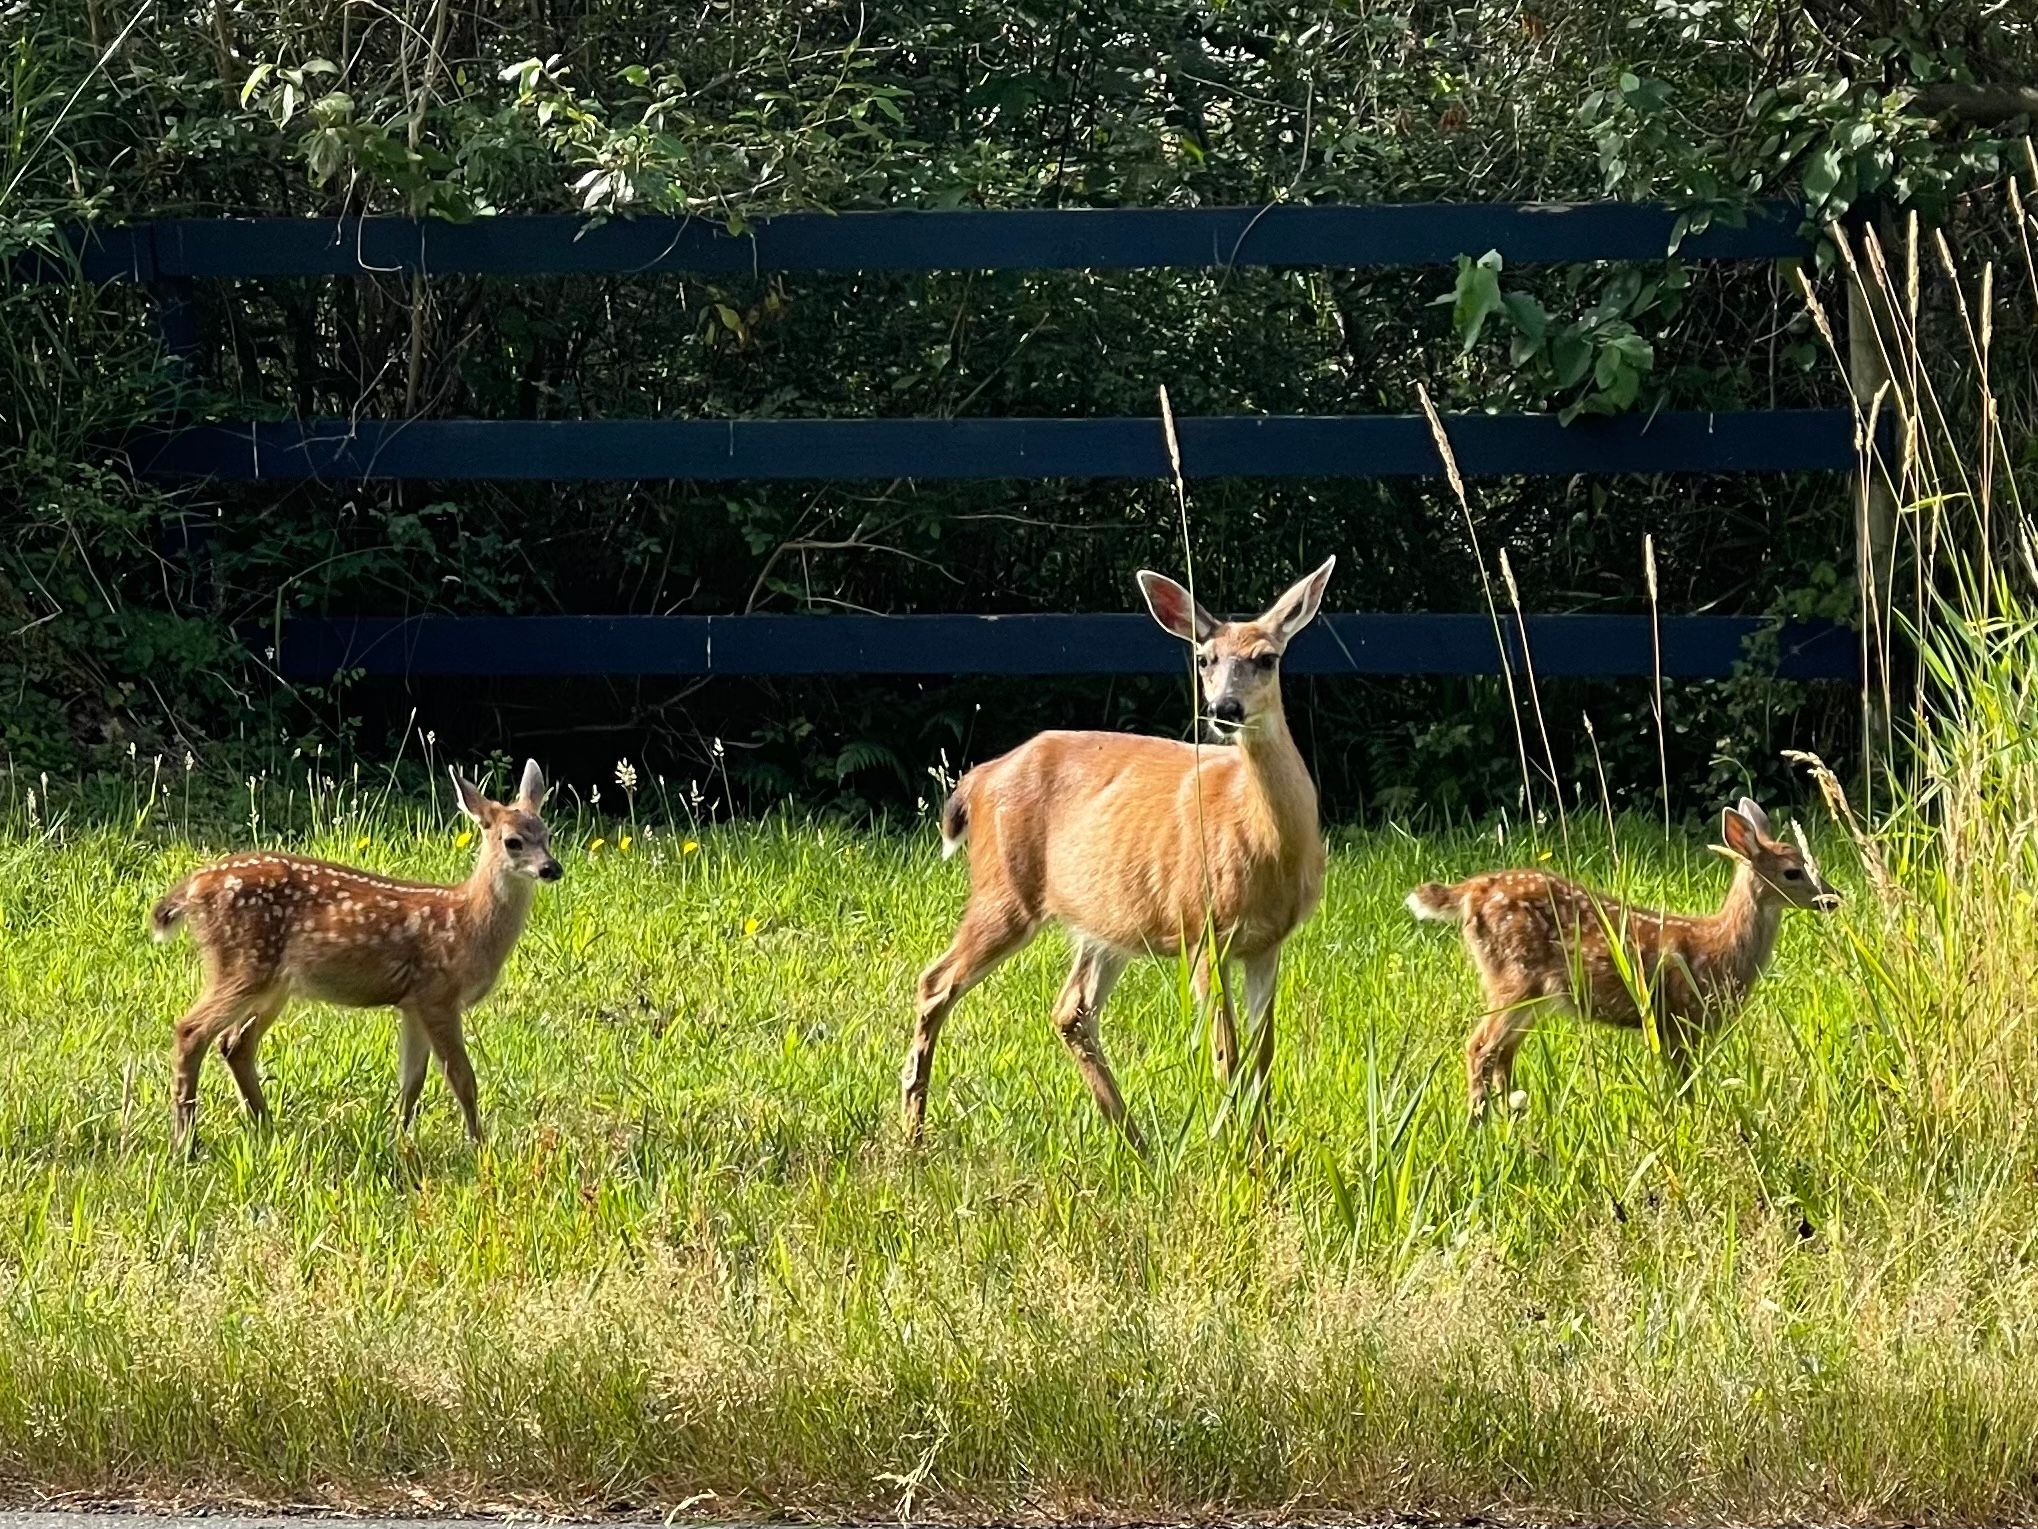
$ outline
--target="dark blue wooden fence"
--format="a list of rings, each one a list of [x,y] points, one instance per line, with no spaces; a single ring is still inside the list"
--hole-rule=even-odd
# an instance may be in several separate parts
[[[349,618],[291,623],[299,672],[321,676],[357,666],[370,672],[452,676],[499,674],[570,676],[873,674],[1158,674],[1184,671],[1183,648],[1145,615],[1093,615],[465,617]],[[1335,614],[1322,617],[1299,637],[1282,664],[1289,675],[1478,675],[1498,672],[1493,621],[1485,614]],[[1654,672],[1651,619],[1644,615],[1545,615],[1526,618],[1529,650],[1539,677],[1647,676]],[[1750,617],[1682,616],[1662,621],[1662,673],[1673,679],[1727,675],[1765,623]],[[1815,680],[1852,674],[1858,640],[1845,629],[1824,623],[1789,624],[1776,634],[1778,677]],[[1501,633],[1511,664],[1522,663],[1520,635],[1512,619],[1503,618]]]
[[[592,481],[660,480],[1160,478],[1170,471],[1158,419],[1017,419],[825,420],[320,421],[188,427],[133,443],[137,466],[154,476],[232,479],[392,479]],[[1712,415],[1689,413],[1582,420],[1568,427],[1549,416],[1459,416],[1448,424],[1454,452],[1464,475],[1770,471],[1849,468],[1856,464],[1850,421],[1823,410]],[[1440,459],[1429,428],[1420,417],[1272,417],[1180,418],[1177,428],[1185,477],[1406,477],[1438,474]]]
[[[876,270],[1435,266],[1497,248],[1509,262],[1659,259],[1765,260],[1805,252],[1794,208],[1761,208],[1744,224],[1688,233],[1682,217],[1659,206],[1436,205],[790,214],[735,232],[709,221],[649,218],[591,226],[573,217],[500,217],[459,224],[403,219],[172,219],[75,235],[76,264],[90,280],[150,283],[174,346],[190,348],[189,284],[199,279],[407,274],[503,276]],[[899,420],[314,420],[168,427],[127,444],[138,471],[171,479],[677,480],[1164,477],[1168,467],[1158,418]],[[1180,650],[1141,617],[1105,616],[343,617],[287,620],[276,659],[286,676],[323,679],[343,669],[385,674],[729,675],[1167,672],[1181,667]],[[1853,420],[1845,409],[1636,416],[1562,424],[1548,416],[1452,416],[1445,424],[1467,476],[1842,471],[1857,465]],[[1377,477],[1440,475],[1441,462],[1424,421],[1410,416],[1317,418],[1242,416],[1178,420],[1185,476]],[[1522,630],[1510,621],[1499,645],[1487,615],[1337,615],[1297,644],[1290,670],[1318,674],[1480,674],[1521,662]],[[1659,633],[1645,616],[1530,616],[1525,637],[1541,675],[1649,675]],[[1659,626],[1663,672],[1678,677],[1725,677],[1764,624],[1750,617],[1666,616]],[[1856,678],[1858,644],[1843,628],[1807,624],[1778,633],[1774,671],[1785,678]],[[21,274],[51,280],[74,267],[46,260]]]

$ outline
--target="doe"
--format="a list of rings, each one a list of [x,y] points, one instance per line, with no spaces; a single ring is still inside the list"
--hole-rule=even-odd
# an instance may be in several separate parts
[[[462,1035],[462,1014],[490,992],[526,921],[537,881],[557,881],[562,873],[539,813],[546,787],[535,761],[529,761],[514,803],[498,803],[455,773],[460,809],[481,829],[481,844],[472,875],[458,887],[394,880],[307,857],[273,853],[242,854],[192,872],[153,906],[153,938],[166,942],[187,924],[204,963],[203,994],[175,1026],[173,1051],[173,1127],[176,1141],[194,1146],[199,1077],[207,1048],[215,1038],[251,1116],[261,1121],[269,1114],[255,1062],[262,1037],[293,996],[353,1007],[396,1007],[400,1012],[400,1122],[408,1130],[415,1116],[428,1061],[435,1054],[476,1144],[481,1138],[475,1080]]]
[[[1237,747],[1217,749],[1152,737],[1093,731],[1049,731],[963,775],[942,810],[944,857],[968,844],[972,894],[949,948],[919,976],[916,1026],[902,1075],[904,1124],[910,1139],[920,1135],[937,1038],[958,999],[1053,920],[1068,928],[1075,947],[1074,964],[1053,1010],[1054,1024],[1099,1107],[1137,1149],[1140,1139],[1100,1044],[1098,1015],[1132,957],[1193,952],[1192,978],[1199,1008],[1210,1015],[1214,1072],[1229,1088],[1238,1062],[1237,1023],[1220,967],[1240,961],[1255,1052],[1252,1066],[1256,1123],[1273,1054],[1273,1007],[1281,946],[1320,902],[1325,866],[1316,791],[1284,718],[1278,664],[1290,641],[1317,615],[1335,558],[1290,588],[1255,621],[1220,622],[1178,583],[1148,570],[1136,576],[1150,611],[1161,627],[1192,645],[1203,706],[1216,731],[1234,736]]]
[[[1484,989],[1488,1009],[1467,1037],[1466,1062],[1471,1111],[1479,1118],[1493,1089],[1509,1099],[1514,1056],[1541,1011],[1556,1009],[1631,1029],[1644,1026],[1644,1003],[1657,1024],[1665,1058],[1679,1074],[1686,1072],[1695,1043],[1740,1008],[1772,957],[1785,908],[1835,909],[1840,897],[1823,881],[1800,831],[1795,846],[1775,839],[1766,813],[1745,796],[1722,814],[1723,845],[1709,846],[1736,864],[1724,904],[1710,916],[1681,916],[1628,906],[1566,879],[1530,869],[1485,873],[1450,886],[1429,882],[1410,892],[1405,903],[1416,918],[1458,923]]]

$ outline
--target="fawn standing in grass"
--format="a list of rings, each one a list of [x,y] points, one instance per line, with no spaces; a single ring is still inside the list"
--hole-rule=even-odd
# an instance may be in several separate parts
[[[474,1142],[481,1139],[474,1075],[462,1038],[461,1015],[489,992],[525,924],[537,881],[557,881],[562,873],[539,813],[546,787],[537,765],[528,761],[516,802],[501,805],[455,774],[460,809],[477,824],[483,837],[474,871],[462,886],[444,886],[395,880],[304,857],[263,852],[237,856],[191,873],[153,906],[152,935],[163,942],[188,923],[205,965],[205,991],[175,1027],[173,1057],[175,1137],[193,1146],[201,1063],[215,1036],[251,1115],[260,1121],[268,1112],[255,1062],[261,1038],[293,996],[355,1007],[395,1006],[400,1012],[400,1121],[407,1130],[414,1118],[429,1056],[436,1055]]]
[[[1794,846],[1776,840],[1764,810],[1746,797],[1723,813],[1724,846],[1711,847],[1735,862],[1734,877],[1720,911],[1704,917],[1670,915],[1624,905],[1573,882],[1530,869],[1481,874],[1450,887],[1430,882],[1409,893],[1407,905],[1417,918],[1458,923],[1482,981],[1489,1009],[1467,1038],[1466,1061],[1472,1113],[1477,1118],[1494,1088],[1508,1099],[1514,1055],[1542,1009],[1557,1008],[1625,1027],[1643,1026],[1642,1000],[1649,1004],[1669,1063],[1684,1072],[1694,1042],[1740,1007],[1772,956],[1784,908],[1835,909],[1840,897],[1824,883],[1800,833]]]
[[[919,978],[917,1024],[902,1076],[904,1122],[910,1138],[920,1135],[938,1032],[957,1001],[1052,919],[1066,925],[1076,947],[1073,967],[1054,1009],[1054,1023],[1102,1112],[1138,1147],[1139,1139],[1099,1041],[1098,1014],[1131,958],[1193,951],[1196,1000],[1212,1017],[1211,1044],[1216,1075],[1229,1086],[1237,1060],[1236,1020],[1218,967],[1241,961],[1255,1050],[1256,1119],[1273,1053],[1273,1005],[1281,944],[1313,911],[1321,897],[1325,861],[1315,789],[1283,715],[1278,664],[1290,641],[1317,615],[1334,558],[1287,591],[1256,621],[1220,623],[1174,581],[1148,571],[1137,576],[1150,611],[1163,628],[1192,645],[1203,705],[1214,726],[1235,736],[1237,747],[1216,749],[1164,739],[1105,732],[1050,731],[963,775],[942,811],[944,857],[968,842],[972,892],[950,946]]]

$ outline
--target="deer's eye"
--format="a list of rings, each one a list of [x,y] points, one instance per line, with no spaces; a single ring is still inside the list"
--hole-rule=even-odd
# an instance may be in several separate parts
[[[1793,866],[1784,869],[1782,873],[1784,879],[1795,881],[1804,880],[1804,873],[1801,868]]]
[[[1276,657],[1270,653],[1263,653],[1254,660],[1257,669],[1263,672],[1272,670]]]
[[[504,839],[503,843],[506,850],[513,852],[523,849],[523,842],[521,838],[511,836]]]

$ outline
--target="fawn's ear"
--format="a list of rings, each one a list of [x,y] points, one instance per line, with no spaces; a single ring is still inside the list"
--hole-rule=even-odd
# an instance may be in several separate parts
[[[487,827],[496,806],[479,788],[449,768],[456,791],[457,800],[462,813],[477,824]]]
[[[1183,586],[1161,574],[1143,569],[1137,575],[1137,581],[1151,613],[1159,625],[1182,640],[1194,643],[1204,642],[1214,635],[1220,623],[1199,605]]]
[[[534,759],[527,759],[521,779],[517,801],[519,808],[533,815],[537,814],[545,798],[547,787],[539,767]]]
[[[1334,554],[1316,570],[1290,588],[1268,610],[1260,621],[1277,627],[1285,640],[1290,639],[1312,621],[1318,613],[1335,561]]]
[[[1759,834],[1754,824],[1736,808],[1724,809],[1722,820],[1722,833],[1725,845],[1735,856],[1748,860],[1754,859],[1758,851]]]
[[[1737,810],[1756,830],[1764,838],[1774,838],[1771,823],[1766,813],[1752,798],[1744,796],[1739,801]]]

